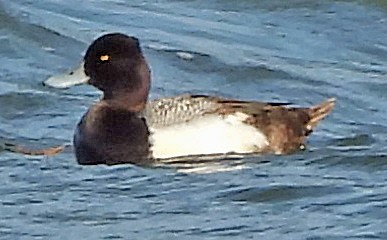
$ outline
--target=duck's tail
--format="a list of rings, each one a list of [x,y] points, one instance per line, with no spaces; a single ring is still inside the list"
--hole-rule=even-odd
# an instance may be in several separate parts
[[[331,112],[334,107],[336,102],[336,98],[331,98],[319,104],[307,109],[307,113],[309,116],[309,120],[306,124],[306,128],[310,131],[324,118]]]

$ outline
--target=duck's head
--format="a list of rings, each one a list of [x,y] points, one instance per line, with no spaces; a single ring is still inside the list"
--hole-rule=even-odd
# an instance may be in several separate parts
[[[150,82],[150,70],[142,53],[139,42],[137,38],[118,33],[110,33],[102,36],[96,39],[88,48],[84,57],[84,60],[79,68],[70,72],[71,73],[50,77],[43,84],[57,88],[66,88],[75,85],[85,83],[92,85],[104,92],[104,99],[115,99],[124,97],[128,98],[129,93],[140,100],[146,100],[149,92]]]

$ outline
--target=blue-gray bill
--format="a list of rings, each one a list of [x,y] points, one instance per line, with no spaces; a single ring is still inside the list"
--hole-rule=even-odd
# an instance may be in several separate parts
[[[79,66],[72,70],[66,73],[55,75],[50,77],[44,81],[43,82],[44,85],[49,86],[55,88],[61,88],[61,89],[65,88],[69,88],[73,86],[83,84],[88,82],[89,81],[89,77],[85,75],[84,70],[84,62],[82,62]]]

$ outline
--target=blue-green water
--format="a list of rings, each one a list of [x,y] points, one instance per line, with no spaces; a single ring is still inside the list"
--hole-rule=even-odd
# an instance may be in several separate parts
[[[12,141],[39,147],[71,142],[74,126],[91,103],[98,99],[99,93],[90,87],[82,86],[60,91],[43,87],[40,82],[51,75],[62,72],[78,64],[88,44],[96,37],[107,32],[119,31],[139,37],[153,72],[152,97],[164,97],[185,92],[215,94],[237,98],[287,102],[303,105],[317,103],[329,97],[337,97],[338,104],[332,115],[322,122],[310,138],[308,150],[289,156],[263,156],[241,160],[190,166],[168,166],[164,168],[142,168],[130,165],[82,167],[76,164],[73,154],[68,151],[53,157],[28,157],[4,151],[0,152],[0,239],[387,239],[387,106],[387,4],[383,1],[250,1],[166,1],[47,1],[2,0],[0,6],[0,141]]]

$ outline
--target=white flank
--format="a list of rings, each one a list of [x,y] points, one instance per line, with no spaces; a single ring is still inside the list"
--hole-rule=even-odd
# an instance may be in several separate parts
[[[265,135],[260,131],[254,127],[242,122],[249,116],[242,113],[236,113],[234,114],[225,116],[215,115],[207,115],[188,122],[161,128],[150,129],[151,133],[151,140],[153,157],[159,159],[172,158],[182,156],[229,153],[249,153],[258,152],[269,144]]]

